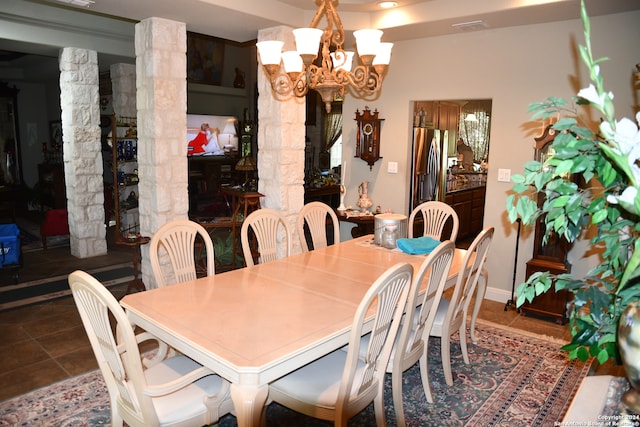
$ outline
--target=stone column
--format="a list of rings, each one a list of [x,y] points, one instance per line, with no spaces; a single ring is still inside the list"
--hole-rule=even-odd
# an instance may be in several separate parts
[[[135,65],[120,63],[111,65],[110,70],[110,76],[112,87],[112,103],[115,116],[120,117],[129,117],[134,118],[137,116],[136,99],[136,70]]]
[[[159,18],[148,18],[135,25],[135,39],[137,94],[139,191],[139,206],[141,234],[150,237],[162,225],[171,220],[188,219],[188,167],[186,150],[186,24]],[[150,265],[147,246],[142,246],[142,279],[148,289],[156,287]]]
[[[276,99],[273,95],[270,82],[261,65],[258,64],[258,161],[259,191],[265,196],[261,206],[278,210],[286,215],[293,233],[292,249],[294,254],[300,252],[299,239],[295,230],[296,218],[304,203],[305,126],[306,111],[304,98],[289,97],[288,99]],[[269,40],[285,40],[283,51],[292,50],[295,46],[291,28],[283,26],[279,26],[258,31],[258,41]]]
[[[80,258],[84,258],[106,254],[107,248],[104,214],[103,169],[100,136],[99,83],[99,72],[97,60],[97,52],[79,48],[63,48],[59,56],[63,144],[63,152],[68,214],[69,221],[71,254]]]

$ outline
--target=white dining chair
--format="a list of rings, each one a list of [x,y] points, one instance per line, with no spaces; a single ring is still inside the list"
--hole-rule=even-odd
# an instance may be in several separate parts
[[[398,426],[406,426],[403,406],[403,373],[419,361],[420,372],[424,392],[428,402],[433,403],[428,374],[428,333],[433,323],[438,305],[444,291],[456,247],[452,241],[447,240],[439,245],[427,256],[414,276],[408,297],[400,331],[394,343],[390,359],[386,368],[386,373],[391,373],[393,402]],[[363,350],[367,347],[372,334],[363,335],[360,351],[360,358],[367,357]],[[423,281],[425,285],[422,296],[419,295]]]
[[[409,217],[408,222],[408,238],[426,236],[438,240],[443,240],[443,232],[449,218],[452,223],[452,229],[448,240],[455,242],[457,237],[459,226],[459,219],[454,209],[446,203],[439,201],[427,201],[414,208]],[[418,236],[414,236],[414,224],[420,216],[423,221],[423,232]]]
[[[383,400],[384,370],[389,358],[392,344],[396,337],[411,283],[413,269],[410,264],[401,263],[395,265],[382,274],[372,285],[361,300],[353,320],[347,351],[336,350],[271,383],[269,387],[269,396],[270,400],[314,418],[333,421],[335,426],[347,426],[347,421],[373,402],[377,427],[385,426]],[[372,321],[373,338],[367,348],[367,357],[363,359],[359,358],[361,341],[365,320],[375,306],[375,316]]]
[[[77,270],[69,275],[69,285],[108,391],[111,405],[111,426],[122,426],[124,422],[133,427],[190,425],[195,426],[207,425],[218,422],[219,418],[233,410],[229,383],[189,358],[181,355],[165,358],[164,344],[153,358],[142,359],[138,345],[146,340],[157,340],[146,332],[135,335],[134,328],[124,310],[112,294],[98,281],[88,273]],[[110,318],[116,323],[111,325]]]
[[[264,208],[253,211],[244,219],[241,229],[241,243],[246,266],[254,266],[254,260],[252,246],[252,236],[257,244],[258,258],[258,263],[261,264],[289,256],[291,253],[291,230],[286,218],[277,211],[273,209]],[[280,239],[284,239],[284,248],[279,245]]]
[[[199,253],[196,246],[204,244],[204,255],[206,259],[206,266],[204,270],[207,276],[215,275],[215,259],[213,242],[209,234],[204,227],[194,221],[186,220],[174,220],[163,225],[155,232],[150,241],[149,246],[150,261],[155,280],[158,288],[173,284],[197,279],[197,265]],[[164,252],[168,257],[169,263],[160,262]]]
[[[339,224],[337,216],[332,208],[323,202],[309,202],[303,206],[297,218],[296,227],[303,253],[310,250],[307,240],[305,230],[308,229],[312,245],[312,249],[319,249],[328,246],[327,225],[327,219],[331,220],[333,235],[333,243],[340,242],[340,237]]]
[[[442,298],[437,308],[430,334],[441,338],[441,359],[446,382],[449,386],[453,385],[453,377],[451,369],[450,349],[451,345],[450,338],[455,332],[459,332],[460,345],[465,365],[470,363],[467,348],[466,320],[469,306],[477,286],[479,279],[483,272],[489,247],[494,233],[494,227],[488,227],[478,234],[467,250],[464,260],[450,299]]]

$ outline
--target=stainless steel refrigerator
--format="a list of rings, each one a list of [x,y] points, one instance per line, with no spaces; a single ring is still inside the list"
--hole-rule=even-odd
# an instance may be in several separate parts
[[[412,163],[409,212],[424,201],[437,200],[444,201],[446,186],[447,160],[447,149],[445,145],[448,140],[448,131],[422,127],[413,127]]]

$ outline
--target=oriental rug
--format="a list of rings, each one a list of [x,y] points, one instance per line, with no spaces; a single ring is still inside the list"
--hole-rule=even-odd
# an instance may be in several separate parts
[[[478,325],[479,342],[469,345],[470,366],[463,363],[458,342],[454,340],[451,353],[454,385],[450,387],[445,384],[440,358],[440,339],[431,338],[429,348],[429,367],[434,403],[427,403],[423,390],[417,365],[406,371],[403,378],[403,390],[405,414],[408,426],[549,426],[561,421],[582,380],[588,373],[591,362],[569,361],[560,347],[562,343],[553,339],[483,322]],[[108,394],[99,371],[93,371],[0,403],[0,426],[47,426],[110,425],[110,415]],[[334,424],[309,418],[272,403],[267,410],[267,426],[288,427],[311,426],[330,426]],[[372,405],[351,419],[348,426],[375,427],[374,411]],[[387,374],[385,385],[385,406],[387,425],[396,426],[390,387],[390,378]],[[220,420],[220,427],[236,426],[236,418],[228,414]]]

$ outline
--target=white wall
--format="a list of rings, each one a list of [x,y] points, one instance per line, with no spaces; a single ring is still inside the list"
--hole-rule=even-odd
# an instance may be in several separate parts
[[[488,183],[484,225],[497,227],[488,262],[491,296],[495,299],[506,301],[510,297],[516,236],[516,227],[507,222],[505,200],[512,185],[497,181],[497,168],[511,169],[512,173],[521,173],[525,162],[533,158],[533,138],[539,134],[541,123],[531,122],[527,109],[529,103],[555,96],[569,98],[588,85],[588,75],[577,54],[576,45],[584,42],[581,21],[577,19],[548,24],[492,30],[401,42],[394,45],[390,68],[379,99],[374,102],[359,100],[350,95],[345,96],[344,115],[344,157],[349,171],[346,204],[355,205],[358,184],[364,180],[370,181],[369,194],[375,204],[406,214],[408,209],[409,165],[411,139],[412,101],[421,100],[489,98],[493,100]],[[640,11],[592,18],[592,46],[596,57],[608,56],[610,60],[601,66],[607,89],[614,92],[618,118],[634,116],[633,106],[638,94],[633,95],[632,71],[638,60],[637,42],[640,38]],[[371,171],[364,161],[353,158],[355,147],[355,110],[365,106],[379,110],[381,118],[385,119],[381,135],[383,159],[377,162]],[[532,232],[522,229],[516,284],[524,280],[525,264],[532,255]],[[585,243],[575,245],[571,254],[572,272],[582,276],[594,261],[583,259]],[[388,161],[399,162],[399,173],[394,175],[386,173]]]

